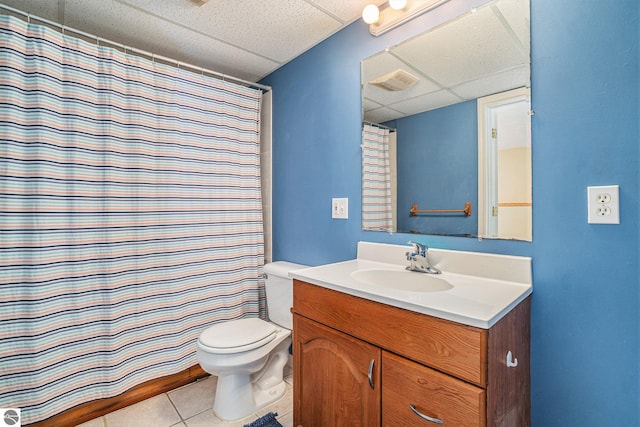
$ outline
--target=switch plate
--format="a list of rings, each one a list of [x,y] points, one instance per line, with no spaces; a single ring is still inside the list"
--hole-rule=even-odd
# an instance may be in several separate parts
[[[348,198],[332,198],[332,218],[337,219],[348,219]]]
[[[588,223],[593,224],[620,224],[619,197],[619,185],[612,185],[610,186],[591,186],[587,188],[588,202]]]

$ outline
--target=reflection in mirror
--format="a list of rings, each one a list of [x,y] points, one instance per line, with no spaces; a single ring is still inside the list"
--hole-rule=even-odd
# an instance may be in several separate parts
[[[364,230],[527,240],[531,241],[531,172],[529,32],[529,0],[494,0],[458,18],[364,60],[362,64],[363,137],[362,142],[363,198],[362,216]],[[521,92],[510,91],[521,87]]]
[[[513,239],[532,241],[531,166],[530,94],[526,87],[478,99],[478,150],[479,155],[478,172],[478,235],[490,238]]]

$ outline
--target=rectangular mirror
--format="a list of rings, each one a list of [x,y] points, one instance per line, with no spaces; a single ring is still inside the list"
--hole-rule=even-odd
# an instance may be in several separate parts
[[[531,241],[531,214],[530,47],[529,0],[493,0],[455,19],[362,61],[363,138],[362,143],[362,223],[363,230],[524,240]]]

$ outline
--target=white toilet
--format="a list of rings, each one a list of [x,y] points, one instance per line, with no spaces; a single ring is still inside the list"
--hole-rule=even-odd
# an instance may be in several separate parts
[[[264,265],[267,306],[270,322],[255,318],[247,318],[219,323],[204,330],[198,339],[197,358],[203,370],[218,377],[213,410],[218,417],[227,421],[243,418],[282,397],[285,392],[286,386],[283,380],[283,371],[289,357],[289,349],[291,342],[292,315],[290,310],[292,306],[292,280],[288,276],[289,272],[307,267],[302,265],[279,261]]]

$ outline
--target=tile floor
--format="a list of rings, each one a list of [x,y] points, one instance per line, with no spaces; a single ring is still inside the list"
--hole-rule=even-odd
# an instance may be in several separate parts
[[[215,416],[212,409],[216,386],[216,377],[211,376],[111,413],[80,425],[80,427],[205,427],[241,427],[270,412],[278,413],[277,419],[283,427],[293,427],[293,380],[291,368],[289,364],[285,369],[285,381],[288,385],[284,397],[245,419],[234,422],[224,422]]]

